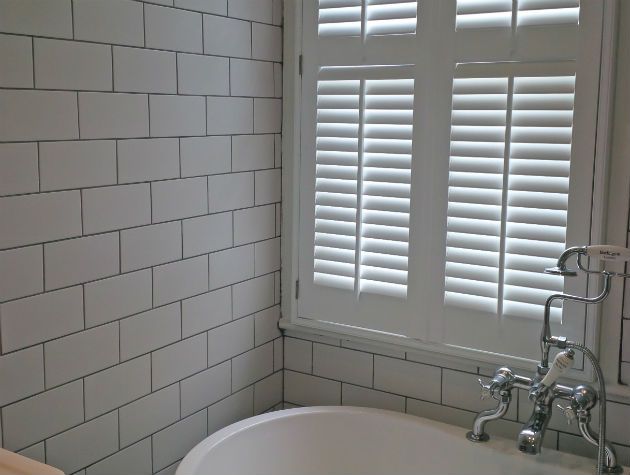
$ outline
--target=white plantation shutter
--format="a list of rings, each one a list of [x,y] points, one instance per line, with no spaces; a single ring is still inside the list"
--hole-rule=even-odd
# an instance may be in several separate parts
[[[451,124],[451,154],[449,166],[449,191],[445,278],[445,304],[504,315],[542,319],[544,303],[549,295],[563,290],[563,277],[543,274],[545,268],[552,267],[566,246],[566,235],[575,81],[572,65],[522,64],[460,65],[453,83],[453,106]],[[551,312],[555,320],[560,321],[561,311],[558,305]]]
[[[412,34],[416,31],[418,0],[319,0],[318,31],[320,37],[340,36],[383,35]]]
[[[501,354],[534,361],[539,352],[538,338],[545,299],[553,292],[587,293],[586,278],[567,279],[543,274],[566,247],[590,242],[593,173],[603,1],[553,0],[320,0],[303,2],[303,71],[301,82],[299,289],[296,321],[379,338],[385,333],[457,354]],[[594,331],[582,306],[568,304],[552,308],[553,332],[581,342]]]

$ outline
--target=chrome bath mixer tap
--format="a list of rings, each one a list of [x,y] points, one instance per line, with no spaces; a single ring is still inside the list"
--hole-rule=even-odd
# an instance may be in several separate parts
[[[590,269],[583,265],[582,258],[587,257],[608,261],[630,261],[630,249],[615,246],[597,245],[567,248],[558,259],[556,267],[545,270],[545,273],[567,277],[576,276],[577,272],[567,267],[567,261],[576,255],[579,270],[588,274],[597,274],[603,276],[603,288],[599,295],[591,298],[564,294],[554,294],[548,297],[545,306],[543,326],[540,338],[541,360],[532,378],[517,375],[510,368],[504,367],[497,369],[491,381],[486,384],[479,380],[483,398],[492,397],[498,401],[497,408],[480,412],[474,420],[472,431],[467,433],[467,438],[474,442],[484,442],[490,439],[485,430],[486,423],[504,417],[512,400],[512,389],[527,390],[529,399],[535,404],[532,414],[521,430],[518,437],[518,449],[527,454],[539,454],[556,400],[565,401],[568,405],[556,404],[571,425],[576,420],[581,434],[586,441],[598,447],[597,466],[597,475],[608,473],[622,473],[622,468],[618,464],[614,449],[606,440],[606,395],[602,370],[596,357],[590,349],[579,343],[570,341],[564,337],[551,335],[550,318],[551,306],[556,301],[573,301],[588,304],[599,304],[610,294],[612,277],[626,278],[630,275]],[[599,391],[588,385],[579,385],[572,387],[561,385],[556,382],[573,364],[575,351],[581,351],[594,367],[599,385]],[[597,433],[591,428],[591,412],[599,401],[599,429]],[[552,348],[561,349],[550,367],[549,363],[549,353]]]

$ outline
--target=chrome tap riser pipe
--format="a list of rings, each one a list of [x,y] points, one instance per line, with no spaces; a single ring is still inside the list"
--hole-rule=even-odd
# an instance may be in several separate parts
[[[593,433],[591,429],[588,421],[584,420],[579,420],[578,425],[580,432],[584,439],[594,446],[598,446],[599,435]],[[613,447],[607,442],[605,443],[606,463],[606,467],[609,469],[617,467],[617,459],[615,451]],[[607,472],[611,473],[610,470]]]
[[[613,275],[607,273],[603,273],[604,279],[603,290],[598,296],[590,298],[586,297],[575,296],[564,294],[553,294],[546,300],[544,312],[544,321],[540,339],[542,356],[540,366],[543,368],[549,368],[549,353],[551,346],[550,312],[552,303],[556,300],[581,302],[587,304],[595,304],[600,303],[609,295],[611,287],[611,282]]]

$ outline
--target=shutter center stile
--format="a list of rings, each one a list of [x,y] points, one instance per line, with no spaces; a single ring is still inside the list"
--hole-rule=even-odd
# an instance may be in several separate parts
[[[358,141],[358,158],[357,181],[357,201],[356,234],[355,269],[355,286],[354,290],[356,299],[360,299],[361,289],[361,276],[362,268],[361,261],[363,228],[362,230],[363,218],[363,201],[364,193],[363,188],[364,176],[363,171],[364,167],[365,141],[365,124],[366,82],[364,79],[360,81],[359,98],[359,118]]]

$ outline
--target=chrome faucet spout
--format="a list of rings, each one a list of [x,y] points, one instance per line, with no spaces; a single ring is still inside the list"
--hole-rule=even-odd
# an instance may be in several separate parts
[[[522,452],[529,454],[535,455],[540,453],[546,430],[550,420],[552,412],[551,406],[551,402],[546,402],[536,403],[534,410],[530,418],[525,424],[519,434],[518,439],[518,449]]]

